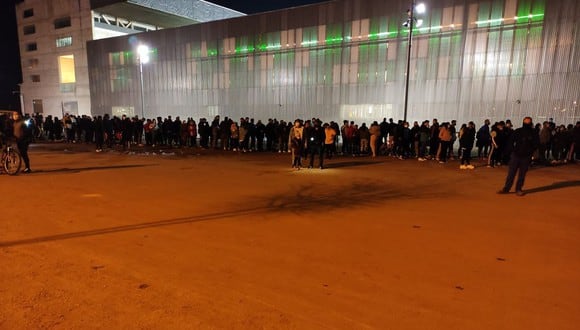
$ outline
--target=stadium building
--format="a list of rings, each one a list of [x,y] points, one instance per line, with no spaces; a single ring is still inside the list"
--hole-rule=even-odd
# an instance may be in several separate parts
[[[165,116],[200,117],[224,116],[286,119],[319,117],[325,120],[344,120],[368,121],[391,117],[400,120],[404,115],[407,76],[409,82],[408,121],[437,118],[444,120],[473,121],[512,119],[518,123],[523,116],[530,115],[537,121],[552,118],[559,123],[580,120],[577,101],[580,97],[580,1],[573,0],[424,0],[427,9],[424,13],[414,12],[412,46],[409,54],[409,19],[407,11],[413,2],[406,0],[337,0],[320,4],[289,9],[90,42],[88,46],[92,113],[99,114],[124,112],[147,117]],[[137,48],[148,51],[139,56]]]

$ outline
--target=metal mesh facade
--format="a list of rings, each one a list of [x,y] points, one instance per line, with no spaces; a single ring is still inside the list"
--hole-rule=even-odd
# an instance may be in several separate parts
[[[205,22],[236,17],[243,15],[242,13],[204,1],[196,0],[129,0],[127,2],[150,8],[156,11],[169,13],[193,19],[198,22]]]
[[[141,97],[137,45],[146,43],[151,49],[151,62],[143,67],[145,116],[211,117],[217,114],[224,116],[286,119],[319,117],[326,120],[380,121],[383,117],[401,119],[403,114],[408,29],[402,26],[410,0],[346,0],[208,23],[92,42],[88,44],[92,114],[110,113],[114,107],[128,107],[141,116]],[[410,69],[409,121],[437,118],[441,120],[473,121],[514,119],[518,123],[524,115],[532,115],[536,121],[552,118],[559,122],[570,122],[580,119],[577,103],[580,96],[580,2],[576,0],[495,0],[486,1],[452,0],[424,1],[429,11],[421,17],[425,23],[414,32]]]

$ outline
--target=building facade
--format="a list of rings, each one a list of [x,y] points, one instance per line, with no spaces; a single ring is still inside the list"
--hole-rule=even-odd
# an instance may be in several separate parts
[[[409,30],[401,24],[406,20],[410,0],[339,0],[315,5],[141,34],[137,38],[122,37],[88,43],[92,114],[115,113],[115,109],[124,108],[135,114],[151,118],[159,116],[204,117],[223,116],[285,119],[320,117],[324,120],[345,120],[368,121],[388,118],[403,119],[403,114]],[[580,2],[573,0],[426,0],[427,12],[420,17],[424,25],[415,29],[410,65],[409,120],[433,119],[483,122],[486,118],[497,120],[511,119],[519,123],[523,116],[530,115],[536,120],[554,119],[560,122],[572,122],[580,118],[577,102],[580,97]],[[140,76],[137,47],[143,43],[151,49],[151,61],[144,66]]]
[[[176,0],[25,0],[17,3],[16,7],[23,80],[20,91],[23,98],[23,113],[42,113],[59,117],[65,113],[78,114],[91,114],[91,102],[86,47],[88,41],[162,29],[239,16],[244,14],[200,0],[183,1]]]

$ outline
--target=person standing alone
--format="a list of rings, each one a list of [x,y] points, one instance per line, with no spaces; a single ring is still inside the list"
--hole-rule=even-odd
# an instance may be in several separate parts
[[[307,142],[307,146],[310,158],[309,169],[313,168],[315,155],[318,155],[319,159],[319,167],[322,171],[323,167],[324,149],[324,145],[325,135],[324,130],[321,126],[320,120],[315,120],[313,128],[309,130]]]
[[[524,196],[523,187],[526,174],[532,160],[532,155],[539,145],[539,137],[534,129],[532,119],[530,116],[523,119],[523,126],[515,131],[512,135],[509,143],[512,148],[512,153],[510,159],[508,172],[504,186],[498,193],[501,194],[506,194],[510,191],[514,181],[516,173],[518,173],[518,178],[516,184],[516,194],[519,196]]]

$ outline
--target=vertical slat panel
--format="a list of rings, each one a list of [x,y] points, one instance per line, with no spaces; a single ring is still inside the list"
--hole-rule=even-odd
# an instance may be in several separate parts
[[[263,121],[270,117],[287,120],[306,115],[320,117],[325,120],[368,120],[372,116],[402,118],[408,45],[408,31],[400,25],[409,1],[402,0],[345,0],[320,5],[192,26],[138,35],[140,40],[156,50],[159,56],[144,68],[144,85],[148,112],[153,116],[195,116],[215,112],[237,118],[251,114]],[[477,1],[449,0],[429,3],[434,7],[424,18],[428,25],[416,32],[411,52],[409,120],[440,118],[444,120],[457,119],[460,123],[470,121],[511,119],[518,124],[523,114],[576,120],[572,112],[574,101],[579,102],[578,89],[580,70],[580,4],[571,0],[495,0]],[[89,65],[93,111],[103,113],[118,105],[139,108],[140,98],[138,66],[134,63],[110,64],[111,54],[133,51],[127,37],[89,42]]]

